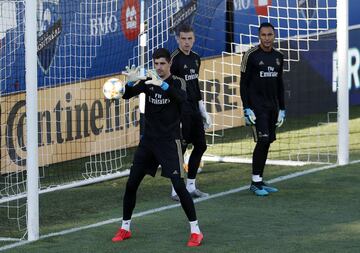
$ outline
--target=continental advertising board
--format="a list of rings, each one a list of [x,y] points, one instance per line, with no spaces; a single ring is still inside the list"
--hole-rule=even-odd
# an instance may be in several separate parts
[[[50,164],[89,156],[117,149],[135,146],[139,139],[138,129],[139,127],[138,98],[130,101],[121,100],[105,100],[102,91],[102,85],[107,80],[103,78],[90,81],[52,88],[40,89],[38,93],[39,102],[38,107],[39,131],[38,135],[39,147],[39,165],[44,166]],[[1,173],[7,173],[24,169],[26,164],[26,132],[25,93],[20,93],[3,97],[1,105]]]

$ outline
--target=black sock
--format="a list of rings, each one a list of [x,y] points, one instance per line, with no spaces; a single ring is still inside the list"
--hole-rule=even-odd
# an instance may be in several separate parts
[[[262,181],[258,182],[256,182],[252,181],[251,184],[257,186],[258,187],[263,185],[263,182]]]

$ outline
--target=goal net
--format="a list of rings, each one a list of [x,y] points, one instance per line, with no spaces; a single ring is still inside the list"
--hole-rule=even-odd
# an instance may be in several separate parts
[[[206,61],[203,68],[204,90],[207,103],[213,114],[215,121],[213,131],[209,132],[212,145],[209,149],[205,158],[213,161],[250,162],[255,143],[252,139],[251,131],[244,126],[239,87],[241,58],[244,52],[251,47],[258,44],[258,27],[263,22],[270,22],[276,27],[276,39],[275,46],[284,54],[285,62],[284,70],[285,94],[287,113],[287,120],[285,125],[277,131],[277,141],[271,145],[267,163],[272,164],[301,165],[310,162],[332,163],[337,161],[336,152],[337,139],[336,137],[337,105],[335,89],[329,89],[333,84],[332,76],[333,62],[332,56],[336,48],[336,1],[304,1],[274,0],[267,1],[235,1],[233,6],[224,5],[225,13],[229,13],[233,21],[233,27],[228,27],[228,31],[234,31],[231,40],[226,42],[231,44],[217,58]]]
[[[109,77],[123,78],[120,73],[128,63],[128,59],[132,57],[140,27],[140,5],[138,1],[86,0],[69,1],[65,0],[42,0],[37,2],[37,24],[38,86],[38,133],[32,133],[38,136],[39,172],[40,193],[88,184],[128,174],[128,166],[123,165],[129,163],[128,148],[135,146],[138,140],[138,101],[106,100],[102,93],[102,86]],[[18,0],[0,1],[0,76],[1,98],[1,163],[0,196],[0,236],[3,240],[26,237],[26,214],[27,210],[26,183],[27,176],[26,169],[26,117],[25,48],[24,33],[26,24],[25,15],[25,5],[28,1]]]
[[[165,47],[173,51],[176,47],[175,32],[179,25],[187,23],[193,26],[197,38],[193,50],[202,57],[200,83],[207,109],[213,118],[214,125],[207,133],[209,147],[204,158],[209,161],[250,162],[254,144],[250,130],[244,126],[243,110],[240,95],[240,63],[244,51],[258,43],[257,28],[261,22],[270,21],[276,28],[276,47],[284,53],[286,63],[284,76],[286,95],[287,119],[283,127],[279,129],[277,141],[271,146],[268,163],[294,165],[301,165],[308,162],[336,163],[337,115],[335,63],[336,57],[336,0],[151,0],[147,1],[131,0],[40,0],[38,4],[38,84],[38,128],[39,151],[40,188],[42,193],[83,185],[126,175],[131,161],[133,151],[139,139],[139,99],[110,101],[103,98],[102,88],[104,82],[113,76],[125,80],[120,73],[127,64],[141,65],[145,68],[152,68],[151,55],[157,47]],[[25,0],[0,1],[0,65],[1,109],[0,237],[4,240],[15,238],[26,238],[26,154],[25,69],[24,56]]]
[[[286,124],[278,130],[277,141],[271,146],[268,163],[272,164],[303,165],[310,162],[323,163],[336,162],[337,131],[336,126],[337,117],[336,80],[331,73],[335,72],[334,56],[336,49],[336,0],[253,0],[215,1],[217,0],[189,1],[170,1],[165,10],[156,12],[160,15],[149,21],[148,53],[158,45],[173,49],[177,47],[173,33],[180,24],[187,23],[193,26],[196,36],[196,41],[193,49],[202,57],[201,72],[199,77],[205,103],[214,120],[214,126],[207,132],[209,147],[203,159],[209,161],[250,162],[255,143],[250,129],[244,126],[243,110],[240,95],[240,66],[243,53],[251,47],[258,44],[258,27],[263,22],[271,22],[276,28],[276,46],[285,56],[284,74],[287,115]],[[153,6],[159,7],[167,1],[153,1]],[[173,14],[167,16],[170,22],[164,22],[166,12]],[[153,28],[154,35],[150,34]]]

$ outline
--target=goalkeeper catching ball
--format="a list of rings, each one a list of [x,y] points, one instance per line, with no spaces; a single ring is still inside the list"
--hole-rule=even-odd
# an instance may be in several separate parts
[[[154,177],[159,164],[162,170],[161,175],[170,179],[180,200],[181,205],[189,221],[191,233],[187,245],[191,247],[198,246],[201,244],[203,237],[198,224],[194,203],[189,193],[186,188],[183,178],[183,167],[182,169],[183,158],[181,150],[180,135],[180,118],[182,105],[186,99],[185,84],[184,80],[171,75],[170,70],[171,63],[170,52],[163,48],[155,50],[152,56],[155,69],[147,72],[148,79],[140,75],[140,70],[134,66],[126,69],[124,73],[127,77],[128,81],[125,87],[124,99],[129,99],[138,95],[141,93],[145,93],[146,100],[145,105],[145,131],[135,152],[132,165],[127,183],[123,200],[123,219],[122,224],[111,241],[116,242],[122,241],[131,237],[130,226],[132,214],[136,203],[136,195],[139,185],[147,173]]]

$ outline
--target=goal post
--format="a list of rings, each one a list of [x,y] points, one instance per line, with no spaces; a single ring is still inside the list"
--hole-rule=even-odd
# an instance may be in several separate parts
[[[38,86],[37,73],[37,33],[35,32],[37,29],[37,16],[33,14],[37,12],[37,1],[25,0],[25,56],[26,88],[26,106],[27,122],[26,126],[27,138],[27,162],[26,167],[27,173],[26,177],[27,185],[27,225],[28,241],[36,241],[39,237],[39,173],[38,158],[39,154],[38,149],[38,105],[37,107],[38,99],[38,95],[37,90]]]
[[[338,60],[337,64],[338,72],[338,92],[337,90],[338,98],[338,144],[338,161],[339,165],[345,165],[349,163],[349,104],[348,71],[348,65],[349,59],[348,55],[349,43],[348,17],[349,11],[348,12],[349,4],[348,0],[341,1],[337,0],[337,11],[338,15],[337,34],[337,48]]]

